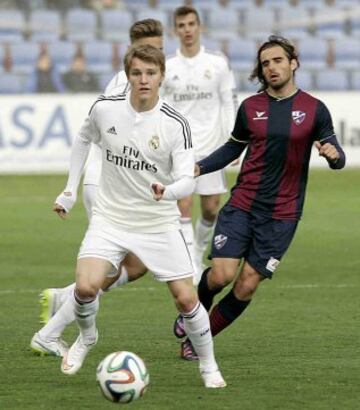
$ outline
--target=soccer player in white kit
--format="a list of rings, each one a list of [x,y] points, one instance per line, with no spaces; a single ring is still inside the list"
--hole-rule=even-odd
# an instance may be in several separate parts
[[[194,148],[197,161],[207,156],[220,146],[229,138],[235,119],[235,107],[234,98],[235,80],[226,58],[221,52],[210,52],[200,45],[200,17],[193,7],[183,6],[176,9],[174,13],[174,28],[180,42],[180,47],[177,51],[175,56],[168,57],[166,63],[166,74],[162,89],[162,96],[187,118],[191,126]],[[180,200],[179,205],[183,232],[194,261],[197,275],[196,284],[200,279],[203,268],[202,262],[203,254],[209,243],[220,203],[220,194],[227,192],[224,174],[223,170],[196,178],[195,193],[200,194],[201,216],[195,223],[195,235],[192,224],[192,196]]]
[[[40,321],[45,324],[33,337],[30,345],[32,350],[37,354],[63,356],[67,350],[67,345],[61,338],[64,329],[76,319],[72,310],[62,310],[58,315],[57,312],[65,301],[72,296],[75,286],[75,282],[63,288],[53,288],[45,289],[40,295],[41,312]],[[101,148],[95,144],[91,144],[91,147],[83,182],[83,198],[89,221],[91,216],[100,179],[102,160]],[[145,19],[136,22],[132,25],[129,32],[131,45],[138,45],[148,44],[162,50],[163,46],[163,29],[160,21],[153,19]],[[138,257],[129,252],[122,262],[118,272],[114,270],[105,280],[102,288],[107,290],[110,286],[115,287],[136,279],[146,273],[147,269]],[[130,87],[125,71],[121,71],[115,75],[106,88],[104,95],[116,95],[128,92]]]
[[[212,339],[207,312],[199,302],[192,281],[193,270],[191,260],[179,226],[179,213],[176,200],[192,192],[194,183],[194,157],[192,147],[190,127],[186,119],[160,98],[158,92],[165,73],[165,58],[161,51],[154,47],[147,45],[130,48],[125,57],[125,70],[132,89],[129,93],[113,97],[102,97],[95,102],[73,146],[68,181],[65,190],[57,199],[54,208],[62,218],[73,203],[73,193],[77,190],[81,174],[92,142],[102,145],[102,171],[96,200],[89,226],[79,251],[76,272],[76,286],[73,299],[65,303],[60,310],[72,304],[80,331],[78,337],[62,360],[61,369],[64,374],[74,374],[80,369],[87,354],[98,338],[95,319],[98,308],[98,293],[107,274],[111,271],[113,266],[117,268],[128,252],[136,253],[154,273],[157,280],[166,282],[178,309],[183,314],[186,330],[200,359],[200,371],[205,387],[218,388],[226,386],[215,361]]]

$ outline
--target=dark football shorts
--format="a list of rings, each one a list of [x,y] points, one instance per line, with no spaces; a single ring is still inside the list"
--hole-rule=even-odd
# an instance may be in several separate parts
[[[252,267],[262,275],[270,279],[273,273],[279,264],[282,257],[288,248],[294,236],[298,222],[297,220],[279,220],[263,215],[251,212],[247,212],[228,204],[226,204],[221,210],[219,214],[213,237],[210,258],[234,258],[238,259],[245,258]]]

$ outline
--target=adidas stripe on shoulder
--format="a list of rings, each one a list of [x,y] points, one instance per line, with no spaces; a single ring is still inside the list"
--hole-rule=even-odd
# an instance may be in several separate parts
[[[189,124],[186,118],[184,117],[177,111],[172,107],[166,103],[164,102],[161,107],[160,110],[162,112],[166,115],[175,120],[181,124],[184,138],[184,148],[187,149],[192,148],[192,143],[191,132]]]
[[[121,101],[126,99],[126,93],[122,93],[120,94],[119,94],[111,96],[100,95],[97,100],[93,103],[89,111],[88,115],[90,115],[94,107],[98,102],[105,101]]]

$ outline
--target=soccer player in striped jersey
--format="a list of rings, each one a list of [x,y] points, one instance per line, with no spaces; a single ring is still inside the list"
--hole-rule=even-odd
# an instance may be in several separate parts
[[[261,281],[272,276],[293,239],[303,209],[312,145],[316,147],[320,156],[326,159],[331,170],[345,167],[345,155],[336,138],[330,113],[324,103],[296,87],[295,72],[299,66],[298,56],[294,47],[289,41],[281,37],[272,36],[258,49],[257,60],[251,78],[260,81],[261,91],[243,101],[238,111],[234,128],[230,140],[211,155],[197,163],[196,175],[203,175],[222,168],[236,158],[247,148],[240,172],[230,198],[220,212],[213,237],[211,254],[213,266],[204,271],[198,287],[198,295],[205,308],[210,311],[214,298],[224,287],[233,282],[232,289],[212,309],[210,315],[211,329],[214,336],[223,330],[242,314],[251,301]],[[182,353],[184,359],[197,359],[189,341],[184,341]],[[183,336],[180,317],[174,326],[179,336]],[[239,274],[238,269],[243,259]]]
[[[179,212],[176,201],[192,192],[194,185],[194,156],[192,148],[190,127],[186,119],[159,97],[159,89],[165,73],[165,57],[161,51],[149,45],[131,47],[124,59],[125,71],[131,86],[130,93],[99,98],[92,106],[88,116],[73,145],[68,181],[64,191],[56,200],[54,209],[63,219],[72,208],[80,179],[92,142],[102,146],[102,168],[99,187],[89,226],[79,250],[76,269],[76,285],[72,300],[68,300],[57,313],[67,309],[73,309],[80,332],[79,336],[62,359],[61,369],[64,374],[72,375],[79,371],[89,350],[97,343],[98,335],[95,319],[98,309],[98,293],[107,274],[118,267],[128,252],[138,255],[154,274],[156,279],[167,284],[176,306],[184,319],[186,331],[199,357],[199,370],[206,388],[220,388],[226,386],[217,365],[214,354],[208,314],[199,301],[192,282],[193,270],[191,260],[179,225]]]
[[[234,97],[235,81],[226,58],[222,53],[210,51],[201,46],[200,35],[200,20],[198,12],[193,7],[183,6],[176,9],[174,13],[174,28],[180,42],[180,47],[174,56],[168,56],[166,64],[167,68],[165,80],[162,89],[162,95],[168,101],[188,119],[191,126],[196,160],[204,158],[220,146],[229,138],[235,119],[235,110]],[[197,273],[196,284],[201,278],[203,254],[209,244],[220,203],[220,194],[227,192],[224,171],[219,170],[209,175],[202,176],[196,180],[195,193],[200,194],[200,201],[201,215],[195,224],[195,233],[192,224],[192,215],[193,199],[191,195],[178,202],[181,213],[182,228],[195,264]]]

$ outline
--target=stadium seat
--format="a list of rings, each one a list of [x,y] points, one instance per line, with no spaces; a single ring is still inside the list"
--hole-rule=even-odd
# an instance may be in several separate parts
[[[50,43],[48,46],[49,53],[51,57],[53,62],[58,66],[59,71],[65,71],[69,67],[74,56],[77,48],[75,43],[64,41],[60,41],[58,42]]]
[[[107,71],[109,72],[104,72],[97,75],[98,82],[99,86],[99,89],[103,92],[111,80],[114,76],[115,75],[114,71]]]
[[[136,20],[141,20],[149,18],[152,18],[160,21],[163,25],[165,32],[169,27],[169,23],[168,14],[163,10],[153,8],[149,8],[145,7],[140,9],[135,13],[136,17]]]
[[[108,73],[112,68],[112,44],[108,42],[100,41],[89,41],[84,44],[83,47],[84,54],[88,70],[97,73]]]
[[[264,7],[255,8],[251,8],[247,9],[243,15],[243,24],[241,27],[241,34],[246,37],[260,41],[265,41],[269,35],[276,33],[276,24],[275,13],[273,9],[264,6]]]
[[[179,41],[177,37],[173,36],[165,36],[164,41],[164,52],[166,56],[173,55],[179,47]]]
[[[107,41],[112,41],[129,42],[129,30],[133,22],[133,17],[131,12],[127,10],[105,10],[100,13],[101,30],[102,38]]]
[[[308,70],[302,69],[300,66],[300,69],[296,71],[295,78],[296,83],[299,88],[305,91],[310,91],[314,89],[314,81],[312,72]]]
[[[328,42],[324,39],[309,37],[298,40],[298,49],[300,56],[300,62],[303,67],[308,69],[319,70],[326,68],[328,64],[327,63],[329,48]]]
[[[236,10],[229,9],[222,7],[217,7],[215,8],[209,9],[208,13],[207,24],[207,32],[209,36],[215,39],[229,39],[235,37],[239,34],[240,20],[240,16]]]
[[[79,8],[75,8],[69,10],[65,18],[66,33],[68,40],[73,41],[86,41],[95,39],[96,35],[97,27],[97,22],[95,12],[91,10],[87,10]]]
[[[352,38],[348,38],[338,39],[334,42],[333,47],[334,64],[336,68],[349,69],[355,69],[360,67],[360,39]]]
[[[285,37],[294,40],[302,39],[308,37],[312,26],[309,10],[303,7],[297,6],[295,7],[285,7],[279,10],[279,22],[278,29],[281,34]]]
[[[13,68],[13,72],[30,73],[36,64],[37,59],[39,55],[39,51],[40,51],[38,43],[28,42],[23,42],[21,43],[15,43],[11,45],[11,52]]]
[[[34,10],[31,14],[29,20],[29,29],[31,36],[32,41],[44,41],[49,42],[54,41],[58,41],[61,36],[62,30],[62,24],[59,12],[51,10],[40,9],[42,10]]]
[[[334,91],[349,90],[349,80],[347,72],[343,70],[333,69],[327,69],[318,72],[314,75],[316,76],[315,82],[317,90],[330,91]]]
[[[23,93],[24,89],[24,76],[20,74],[14,73],[5,72],[1,72],[0,75],[0,94],[19,94]]]
[[[230,61],[231,65],[234,70],[251,70],[254,64],[256,58],[257,52],[257,45],[255,40],[243,38],[234,38],[228,41],[227,48],[227,54]]]
[[[223,42],[220,40],[219,40],[203,35],[201,38],[201,43],[205,48],[206,49],[212,51],[223,51]]]
[[[23,34],[26,28],[25,17],[23,13],[17,10],[1,10],[0,15],[0,42],[5,43],[14,43],[23,41]]]
[[[313,14],[315,35],[321,38],[328,39],[336,39],[344,37],[346,31],[344,10],[338,8],[334,6],[325,6],[320,9],[316,10]]]
[[[360,38],[360,16],[358,13],[358,15],[350,17],[349,21],[351,33],[352,38],[353,37]]]
[[[248,71],[234,70],[235,78],[239,88],[239,91],[247,92],[252,93],[256,93],[260,87],[260,85],[255,82],[255,83],[251,82],[249,79],[250,72]]]
[[[351,74],[351,89],[354,90],[360,90],[360,72],[358,69],[357,71],[353,71]]]

